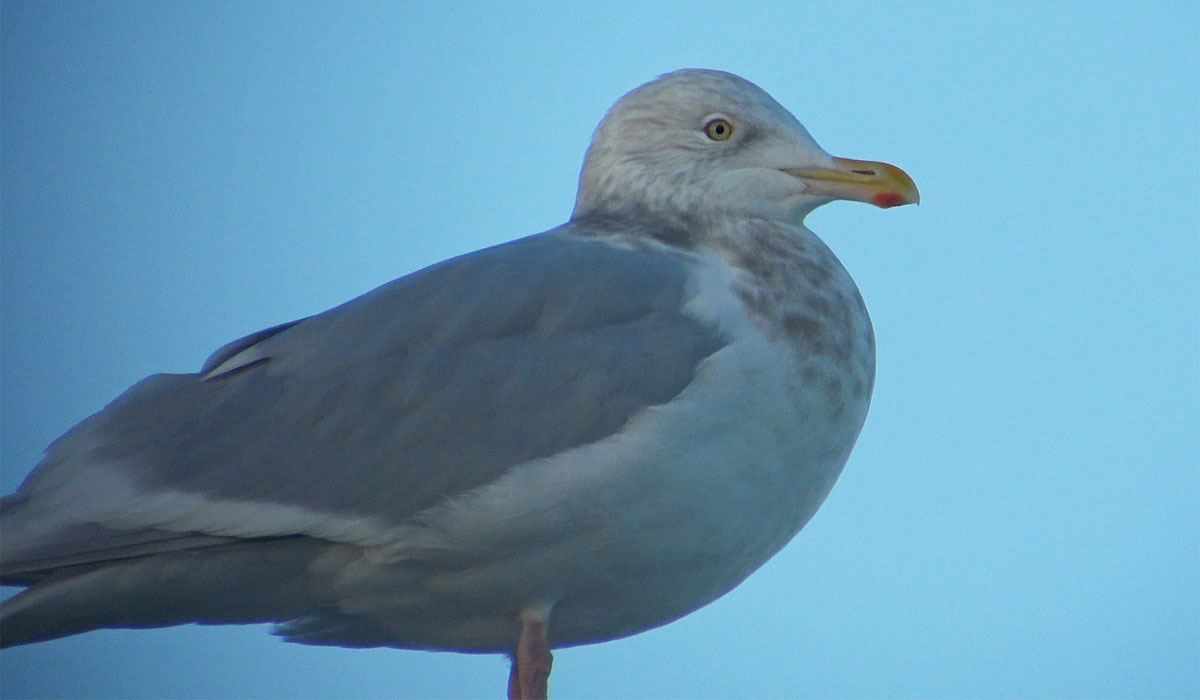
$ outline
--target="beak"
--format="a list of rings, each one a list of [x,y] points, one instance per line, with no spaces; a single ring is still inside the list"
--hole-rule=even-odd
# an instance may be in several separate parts
[[[786,169],[782,171],[801,179],[807,186],[805,194],[823,197],[867,202],[883,208],[919,203],[920,197],[914,181],[900,168],[886,163],[838,158],[833,158],[835,167],[831,169],[818,168]]]

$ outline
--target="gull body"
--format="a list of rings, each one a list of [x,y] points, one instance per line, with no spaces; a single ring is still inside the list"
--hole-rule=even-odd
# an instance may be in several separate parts
[[[321,314],[256,333],[219,349],[196,374],[150,376],[58,440],[19,489],[0,503],[0,578],[29,588],[0,606],[0,644],[30,643],[99,628],[273,621],[291,642],[509,653],[516,659],[510,693],[521,698],[544,694],[550,648],[598,642],[644,631],[687,614],[732,589],[788,542],[813,515],[837,480],[865,420],[874,379],[874,337],[865,305],[847,271],[802,221],[813,208],[839,197],[889,206],[917,201],[913,182],[893,165],[833,158],[770,96],[744,79],[714,70],[670,73],[625,95],[602,120],[587,154],[572,219],[558,228],[433,265]]]

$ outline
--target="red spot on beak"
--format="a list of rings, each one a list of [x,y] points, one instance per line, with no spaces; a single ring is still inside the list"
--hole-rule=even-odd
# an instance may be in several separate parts
[[[901,205],[905,203],[904,197],[898,192],[890,190],[885,190],[875,194],[872,198],[872,203],[881,208],[888,208]]]

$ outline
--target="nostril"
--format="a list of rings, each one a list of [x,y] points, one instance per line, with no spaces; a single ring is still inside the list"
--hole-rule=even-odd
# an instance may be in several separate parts
[[[852,170],[851,172],[862,175],[867,176],[875,176],[877,173],[873,170]]]

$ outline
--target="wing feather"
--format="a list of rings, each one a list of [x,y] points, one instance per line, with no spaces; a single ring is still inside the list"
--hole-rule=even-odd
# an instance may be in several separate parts
[[[443,500],[488,484],[514,466],[612,435],[640,410],[672,400],[691,380],[699,363],[725,343],[716,330],[682,312],[689,291],[686,253],[623,246],[560,229],[452,259],[395,281],[322,314],[261,331],[217,350],[198,374],[150,376],[55,442],[37,467],[0,515],[12,523],[20,513],[21,527],[5,526],[4,566],[12,572],[14,551],[25,561],[102,561],[122,551],[138,556],[163,548],[212,545],[231,534],[251,537],[314,534],[318,522],[398,524]]]

